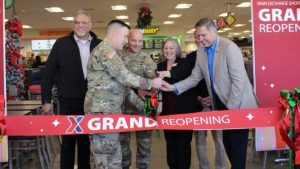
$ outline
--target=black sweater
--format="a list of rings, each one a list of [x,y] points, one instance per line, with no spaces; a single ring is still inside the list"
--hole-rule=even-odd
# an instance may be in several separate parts
[[[87,83],[86,79],[84,79],[79,48],[74,38],[74,32],[71,32],[69,35],[58,39],[55,43],[51,51],[47,61],[45,69],[43,70],[42,83],[42,103],[50,103],[51,101],[52,95],[51,91],[54,83],[54,79],[58,79],[58,94],[59,98],[68,99],[80,99],[84,98],[87,90]],[[89,33],[93,38],[90,45],[90,52],[102,41],[92,32]]]
[[[202,110],[202,106],[201,105],[197,100],[198,93],[196,89],[192,88],[181,94],[177,96],[177,95],[172,92],[162,92],[163,104],[162,115],[175,114],[182,113],[197,112]],[[171,78],[164,78],[165,81],[171,84],[173,84],[182,80],[183,80],[189,76],[193,67],[190,65],[187,59],[179,58],[178,57],[175,61],[174,65],[171,70]],[[163,71],[167,70],[167,62],[166,60],[158,64],[157,70],[159,71]],[[171,112],[170,107],[172,107],[175,106],[175,112]],[[172,71],[176,72],[177,73],[172,73]],[[171,100],[168,98],[172,98]]]

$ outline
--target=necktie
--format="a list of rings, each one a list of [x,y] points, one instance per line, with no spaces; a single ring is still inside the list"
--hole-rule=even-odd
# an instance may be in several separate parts
[[[213,85],[214,81],[213,80],[213,63],[214,59],[213,57],[214,55],[213,50],[212,48],[208,48],[207,50],[208,60],[208,65],[209,75],[211,84],[211,88],[214,95],[215,93],[215,91]]]

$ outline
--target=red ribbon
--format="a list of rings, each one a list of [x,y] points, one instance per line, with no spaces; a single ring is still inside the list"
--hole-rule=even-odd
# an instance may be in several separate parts
[[[6,120],[7,126],[7,135],[12,136],[23,136],[46,135],[57,135],[80,134],[106,133],[145,130],[161,129],[174,130],[212,130],[235,129],[240,129],[275,126],[280,119],[282,113],[279,108],[260,108],[256,109],[252,109],[230,110],[222,111],[202,112],[188,113],[164,116],[158,116],[156,120],[146,116],[138,115],[96,115],[74,116],[35,116],[31,115],[25,116],[7,116]]]
[[[4,97],[2,94],[0,97],[0,135],[2,136],[7,134],[6,131],[7,127],[6,129],[6,123],[4,115],[4,107],[5,109]]]
[[[4,115],[0,115],[0,135],[2,136],[7,134],[7,130],[6,121],[4,117]],[[0,113],[3,114],[3,111]]]
[[[300,105],[298,104],[295,109],[295,146],[296,150],[295,153],[295,162],[296,164],[300,164],[300,123],[299,125],[300,121]]]
[[[152,93],[150,102],[151,104],[151,106],[156,106],[157,108],[158,104],[157,95],[157,91],[153,92]]]
[[[296,149],[295,143],[289,138],[288,133],[290,129],[290,125],[291,123],[289,115],[291,113],[287,111],[287,115],[283,115],[282,119],[280,121],[279,130],[281,135],[283,139],[289,147],[295,151]]]
[[[279,131],[282,137],[282,138],[286,143],[295,153],[295,164],[300,164],[300,120],[300,110],[299,105],[296,105],[293,109],[295,115],[294,118],[295,125],[294,128],[294,138],[295,136],[294,142],[288,135],[288,134],[290,130],[291,122],[290,111],[290,106],[288,103],[288,101],[281,97],[279,98],[279,102],[283,110],[285,111],[281,118],[279,127]]]
[[[140,9],[140,11],[142,15],[146,15],[150,13],[150,9],[148,7],[144,6],[143,5]]]
[[[3,110],[5,106],[5,105],[4,102],[5,104],[4,100],[4,96],[2,95],[0,95],[0,110]],[[3,112],[2,111],[2,113],[3,113]],[[0,113],[0,115],[1,115],[1,114]]]

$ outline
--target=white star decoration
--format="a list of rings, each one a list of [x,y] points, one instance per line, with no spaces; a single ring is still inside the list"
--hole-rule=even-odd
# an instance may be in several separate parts
[[[273,114],[273,110],[268,111],[271,113],[269,114]]]
[[[61,123],[56,119],[55,120],[52,124],[56,127]]]
[[[263,71],[267,68],[263,65],[261,68]]]
[[[42,129],[39,131],[43,132],[45,130]]]
[[[271,88],[274,88],[275,86],[272,82],[270,85]]]
[[[265,87],[267,84],[268,83],[264,83]]]
[[[254,117],[250,112],[246,117],[251,121]]]

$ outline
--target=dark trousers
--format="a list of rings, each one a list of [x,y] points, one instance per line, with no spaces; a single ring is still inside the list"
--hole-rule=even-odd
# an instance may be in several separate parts
[[[78,169],[90,169],[90,144],[88,135],[65,135],[63,137],[62,135],[61,155],[60,169],[74,169],[75,157],[75,147],[77,143],[78,157]],[[83,105],[84,103],[84,98],[80,99],[61,99],[59,100],[60,108],[60,114],[63,115],[84,115]]]
[[[170,169],[188,169],[190,168],[191,160],[191,143],[192,139],[193,131],[189,130],[182,131],[174,130],[164,130],[164,134],[166,142],[167,148],[167,162]]]
[[[238,129],[234,130],[223,130],[223,142],[226,152],[226,153],[231,164],[231,169],[245,169],[246,167],[247,143],[248,145],[248,134],[249,130],[247,129]],[[214,100],[217,110],[228,110],[228,109],[222,102],[217,95],[216,97],[215,95]]]

